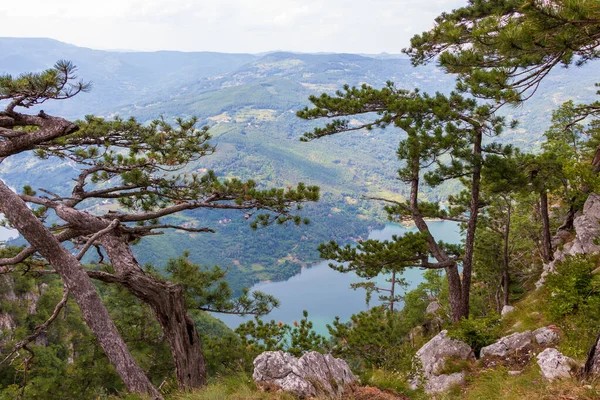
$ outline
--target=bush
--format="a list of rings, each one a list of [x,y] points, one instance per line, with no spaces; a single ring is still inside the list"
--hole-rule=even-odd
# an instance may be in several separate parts
[[[568,258],[569,259],[557,264],[557,273],[549,275],[546,282],[546,287],[550,293],[549,300],[549,311],[553,319],[560,319],[568,315],[574,315],[590,308],[598,308],[600,305],[600,278],[591,273],[596,267],[593,261],[583,256]]]
[[[473,349],[477,356],[482,348],[495,342],[499,336],[500,332],[500,316],[497,314],[491,314],[483,318],[477,318],[463,319],[448,329],[448,336],[466,343],[473,348]]]
[[[547,305],[549,313],[554,322],[561,326],[564,336],[560,349],[564,354],[577,359],[583,359],[596,338],[600,329],[600,277],[592,272],[596,267],[596,257],[576,256],[557,264],[557,273],[549,276],[546,281],[546,288],[549,293]]]

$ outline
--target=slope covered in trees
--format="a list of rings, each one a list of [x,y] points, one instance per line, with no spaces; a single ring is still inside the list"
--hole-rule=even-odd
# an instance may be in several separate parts
[[[144,125],[134,119],[114,121],[92,116],[75,123],[43,112],[20,112],[47,100],[69,99],[89,87],[72,79],[73,65],[61,61],[51,71],[0,79],[0,98],[6,101],[0,117],[0,156],[7,159],[31,149],[42,161],[53,157],[70,164],[46,164],[77,176],[70,184],[32,189],[14,169],[20,162],[36,168],[29,155],[18,157],[11,175],[23,188],[14,192],[3,182],[0,186],[0,208],[28,242],[23,248],[2,247],[2,255],[4,348],[11,348],[3,363],[2,397],[44,392],[66,397],[73,394],[50,372],[53,361],[66,371],[76,362],[83,366],[101,365],[102,378],[85,382],[85,397],[92,397],[97,389],[114,393],[121,388],[155,398],[170,394],[164,385],[188,389],[206,385],[207,373],[249,374],[253,357],[264,351],[283,350],[299,355],[312,349],[345,358],[363,382],[389,387],[418,399],[448,388],[447,397],[493,398],[598,396],[597,377],[600,366],[598,263],[600,164],[599,102],[591,97],[558,103],[542,122],[544,134],[532,135],[539,143],[514,142],[518,123],[533,128],[527,117],[513,122],[515,108],[547,94],[557,67],[592,64],[599,55],[598,8],[589,0],[471,1],[463,8],[441,15],[433,29],[415,37],[406,52],[415,65],[437,62],[443,70],[458,77],[455,90],[436,91],[430,79],[418,89],[372,79],[357,86],[338,80],[339,65],[355,79],[373,59],[346,55],[321,56],[274,54],[256,59],[223,77],[198,83],[191,97],[181,93],[168,104],[180,110],[170,119],[158,119]],[[419,232],[385,241],[369,240],[347,245],[333,234],[318,250],[340,272],[355,271],[365,279],[392,273],[391,288],[384,304],[354,315],[349,322],[332,320],[328,339],[315,333],[307,313],[292,325],[260,319],[277,301],[260,293],[233,298],[220,268],[208,269],[191,263],[187,252],[165,264],[164,273],[151,266],[141,267],[130,246],[160,230],[175,229],[195,235],[212,231],[206,214],[192,214],[195,209],[242,211],[252,228],[292,222],[299,226],[316,213],[357,205],[354,188],[368,200],[382,203],[390,220],[412,220]],[[300,204],[318,200],[319,188],[299,183],[301,176],[262,172],[262,168],[243,168],[248,158],[265,156],[281,162],[324,164],[318,157],[296,149],[258,146],[234,162],[220,164],[221,176],[201,162],[216,149],[209,143],[211,129],[231,155],[253,141],[244,139],[295,108],[305,133],[297,149],[315,147],[330,155],[339,147],[346,171],[355,157],[392,169],[398,179],[340,174],[340,169],[318,174],[328,200],[300,214]],[[552,344],[567,356],[564,389],[533,376],[543,364],[532,357],[547,345],[541,340],[490,359],[491,345],[502,346],[538,327],[553,333]],[[434,368],[418,349],[433,336],[461,340],[480,360],[446,357]],[[429,232],[428,217],[460,222],[466,238],[460,246],[436,241]],[[231,333],[206,316],[207,311],[258,315]],[[425,268],[424,282],[411,292],[400,295],[394,290],[405,268]],[[74,338],[95,338],[104,352],[89,357],[89,347],[78,353]],[[212,126],[199,130],[187,111],[201,106],[209,112],[199,118]],[[436,375],[451,375],[454,386],[434,387],[422,382]],[[578,68],[573,74],[587,89],[597,77]],[[315,90],[325,93],[308,97],[310,105],[292,100],[296,89],[306,95]],[[91,267],[80,262],[90,248],[98,249]],[[236,94],[239,107],[207,101],[227,98]],[[80,384],[82,376],[67,372],[65,381]],[[71,294],[82,314],[66,308]],[[284,105],[282,109],[266,108],[271,98]],[[510,379],[510,386],[498,387],[493,379]],[[365,203],[358,206],[365,217],[371,210]],[[147,103],[148,113],[163,102]],[[286,189],[267,189],[273,181]],[[258,170],[261,184],[249,178]],[[232,132],[240,134],[235,142],[227,139]],[[390,154],[380,155],[379,141]],[[384,289],[364,284],[368,292]],[[144,316],[144,323],[126,323]],[[223,214],[217,224],[229,224]]]

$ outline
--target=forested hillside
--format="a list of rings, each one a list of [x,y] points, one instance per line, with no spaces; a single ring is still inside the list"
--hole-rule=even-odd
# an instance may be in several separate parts
[[[597,60],[600,56],[600,10],[594,0],[481,0],[441,14],[429,30],[413,36],[401,56],[275,53],[259,55],[204,53],[138,53],[94,51],[47,40],[3,39],[8,73],[0,75],[0,206],[5,226],[18,230],[20,239],[0,244],[0,399],[329,399],[371,400],[442,399],[598,399],[600,395],[600,108]],[[248,287],[259,280],[285,280],[320,258],[335,272],[357,277],[348,289],[364,293],[367,307],[346,320],[332,316],[325,335],[315,330],[307,310],[290,323],[268,319],[279,299]],[[366,234],[385,220],[414,226],[391,237]],[[459,225],[461,239],[437,240],[433,222]],[[254,317],[231,330],[213,316],[221,313]],[[410,288],[407,271],[418,271],[423,281]],[[52,54],[60,60],[41,67]],[[95,88],[104,87],[93,101]]]
[[[344,242],[367,236],[369,230],[382,224],[386,218],[380,203],[364,200],[364,196],[403,199],[409,194],[408,187],[397,184],[395,147],[404,134],[394,129],[357,132],[308,145],[299,141],[301,134],[315,126],[296,117],[295,112],[308,104],[308,95],[335,91],[346,85],[368,84],[377,88],[392,80],[400,88],[416,88],[428,92],[450,92],[455,78],[430,65],[414,68],[405,56],[382,58],[345,54],[314,54],[274,53],[261,56],[238,54],[160,52],[152,53],[107,52],[80,48],[47,39],[1,39],[3,72],[14,73],[44,69],[59,59],[68,59],[78,67],[77,76],[92,82],[92,90],[65,101],[43,104],[44,111],[71,118],[81,118],[85,115],[136,117],[141,123],[163,116],[168,122],[178,118],[199,117],[198,125],[209,125],[217,148],[215,153],[187,166],[189,171],[215,170],[218,176],[255,180],[265,187],[293,185],[303,182],[321,187],[322,199],[318,205],[309,205],[303,212],[311,221],[311,229],[275,227],[252,233],[241,213],[189,211],[179,215],[177,222],[202,221],[215,229],[215,234],[200,234],[203,246],[196,245],[198,235],[169,232],[159,238],[146,238],[134,249],[141,263],[151,262],[160,267],[186,249],[193,261],[205,265],[220,265],[229,269],[228,279],[236,291],[259,280],[288,278],[318,260],[317,244],[334,239]],[[539,147],[540,136],[549,125],[547,114],[569,98],[584,102],[593,98],[593,67],[579,68],[577,77],[565,70],[554,70],[538,90],[539,100],[503,110],[510,118],[519,118],[519,126],[504,133],[497,140],[527,149]],[[5,161],[1,168],[13,187],[28,185],[58,192],[67,188],[75,172],[69,163],[57,163],[53,160],[37,160],[26,153]],[[457,184],[451,182],[438,188],[422,188],[423,194],[433,201],[443,200]],[[96,206],[110,209],[111,199]],[[45,173],[49,167],[53,172],[50,182]],[[362,117],[358,116],[353,123],[359,124]]]

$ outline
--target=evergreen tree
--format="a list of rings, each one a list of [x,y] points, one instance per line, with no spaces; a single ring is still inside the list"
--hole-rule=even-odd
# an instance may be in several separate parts
[[[459,76],[458,89],[472,92],[476,96],[495,100],[499,102],[520,102],[532,96],[542,80],[557,66],[582,65],[600,56],[600,11],[595,0],[470,0],[467,6],[437,16],[434,28],[412,38],[410,48],[404,50],[411,58],[414,66],[437,60],[442,68]]]
[[[466,98],[454,93],[448,96],[438,93],[432,96],[414,91],[399,90],[391,83],[379,90],[364,85],[360,88],[346,87],[334,96],[326,94],[309,97],[315,108],[299,111],[298,116],[305,119],[331,118],[333,121],[304,135],[302,140],[307,141],[341,133],[363,129],[385,128],[391,125],[404,131],[409,136],[402,140],[398,149],[398,158],[406,163],[399,171],[400,180],[410,185],[410,197],[407,203],[378,198],[372,198],[388,203],[387,211],[392,219],[400,219],[405,215],[413,220],[420,233],[405,239],[411,242],[408,246],[400,244],[402,239],[397,238],[398,245],[364,246],[362,250],[369,250],[374,260],[389,260],[391,256],[387,252],[395,250],[393,261],[398,266],[416,266],[432,269],[445,269],[449,284],[452,319],[456,321],[468,317],[474,243],[480,204],[481,169],[487,152],[503,154],[507,149],[492,143],[483,145],[483,136],[498,136],[504,125],[504,119],[494,115],[490,105],[479,105],[475,100]],[[423,179],[430,185],[436,185],[449,180],[461,178],[467,182],[470,192],[467,209],[455,209],[448,212],[440,209],[439,205],[419,200],[420,185]],[[428,228],[425,217],[441,218],[460,221],[466,223],[466,237],[464,249],[436,242]],[[345,261],[362,261],[349,248],[343,249],[331,245],[326,256]],[[363,116],[371,121],[359,124],[352,124],[344,117]],[[462,280],[458,270],[458,263],[462,263]],[[432,257],[437,261],[431,264],[428,257]]]
[[[3,80],[5,89],[13,99],[3,115],[21,122],[17,126],[27,128],[50,119],[67,127],[61,130],[22,130],[5,132],[6,140],[0,144],[0,154],[6,146],[12,150],[11,154],[33,149],[39,157],[73,161],[80,169],[69,194],[58,194],[42,189],[42,196],[26,186],[18,197],[6,187],[6,192],[24,204],[20,213],[6,212],[9,221],[32,244],[14,258],[1,260],[0,264],[10,265],[23,260],[39,251],[41,244],[31,235],[25,233],[26,226],[17,218],[25,212],[26,202],[40,207],[39,218],[45,219],[47,210],[52,210],[56,216],[52,229],[60,234],[47,236],[63,252],[67,251],[57,242],[70,240],[81,247],[80,259],[91,246],[101,247],[109,258],[112,271],[87,271],[88,275],[103,282],[120,284],[153,309],[174,357],[178,381],[181,388],[198,387],[206,383],[206,370],[200,340],[193,321],[187,313],[185,286],[144,271],[133,255],[130,245],[145,236],[157,234],[166,229],[176,229],[191,232],[213,232],[209,226],[190,227],[162,222],[161,218],[186,210],[199,209],[230,209],[243,211],[253,227],[289,222],[299,224],[308,222],[291,213],[293,209],[300,209],[302,202],[318,200],[318,188],[298,184],[297,188],[279,189],[261,189],[256,182],[234,179],[221,181],[212,170],[202,175],[184,170],[189,163],[214,152],[208,129],[196,129],[197,119],[178,120],[175,127],[160,119],[144,126],[134,119],[109,121],[91,116],[75,124],[60,118],[43,115],[35,117],[14,112],[16,106],[26,107],[50,99],[67,97],[52,95],[61,82],[59,78],[44,83],[52,88],[39,92],[29,92],[28,86],[36,84],[39,75],[24,75],[17,86],[9,76]],[[212,304],[211,311],[238,311],[243,313],[255,308],[256,303],[271,299],[244,297],[245,304],[237,303],[241,308],[217,301]],[[109,199],[117,201],[120,207],[117,211],[95,214],[87,211],[85,206]],[[70,75],[65,75],[63,85],[70,85]],[[41,221],[28,212],[42,230]],[[12,89],[24,86],[23,94]],[[52,266],[59,272],[61,267],[51,261]],[[40,254],[47,260],[51,253]],[[68,96],[76,94],[75,88]],[[45,74],[56,74],[51,70]]]
[[[64,233],[55,236],[42,223],[25,202],[4,183],[0,180],[0,209],[10,222],[31,245],[28,251],[6,260],[5,264],[19,263],[35,252],[39,252],[55,269],[65,283],[65,295],[72,294],[81,310],[85,321],[97,338],[100,344],[130,392],[149,394],[156,398],[161,397],[131,355],[115,326],[91,281],[83,269],[79,260],[60,244],[60,240],[68,235]],[[0,78],[0,99],[9,100],[9,104],[0,114],[0,160],[33,148],[39,144],[72,134],[78,129],[76,125],[61,118],[49,116],[42,111],[37,115],[22,114],[15,111],[16,107],[28,107],[52,99],[66,99],[90,88],[83,82],[73,83],[75,67],[67,62],[58,62],[54,68],[37,74],[26,74],[15,78],[7,75]],[[21,346],[26,347],[27,341]]]

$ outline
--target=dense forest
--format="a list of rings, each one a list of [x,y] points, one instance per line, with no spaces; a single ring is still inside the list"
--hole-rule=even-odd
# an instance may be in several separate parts
[[[20,237],[0,246],[0,399],[170,398],[175,399],[283,399],[295,397],[258,382],[256,371],[265,352],[280,351],[299,357],[317,352],[345,360],[356,380],[347,391],[331,380],[339,399],[426,399],[599,398],[600,348],[600,194],[600,107],[596,61],[600,54],[600,9],[596,0],[481,0],[438,16],[432,29],[414,36],[402,57],[377,59],[362,56],[273,53],[265,56],[192,53],[147,69],[127,85],[145,95],[143,105],[128,94],[110,107],[108,99],[125,85],[116,80],[99,89],[77,74],[76,60],[59,60],[51,67],[11,70],[0,77],[0,207],[6,227],[18,230]],[[268,313],[280,303],[274,296],[249,289],[256,281],[288,279],[319,259],[329,260],[331,269],[362,278],[352,286],[378,301],[346,321],[332,318],[326,336],[316,332],[306,311],[292,325],[269,319]],[[415,225],[415,230],[388,240],[366,239],[369,231],[387,221]],[[431,233],[431,220],[459,223],[463,238],[459,244],[437,241]],[[111,58],[135,70],[149,61],[148,55],[124,53]],[[220,313],[254,316],[233,331],[216,318]],[[423,270],[423,282],[409,292],[402,273],[411,267]],[[180,76],[190,79],[167,100],[159,94]],[[104,53],[85,50],[89,64],[101,69]],[[550,371],[542,356],[550,354],[555,365]],[[78,49],[67,46],[64,54],[79,57]]]

